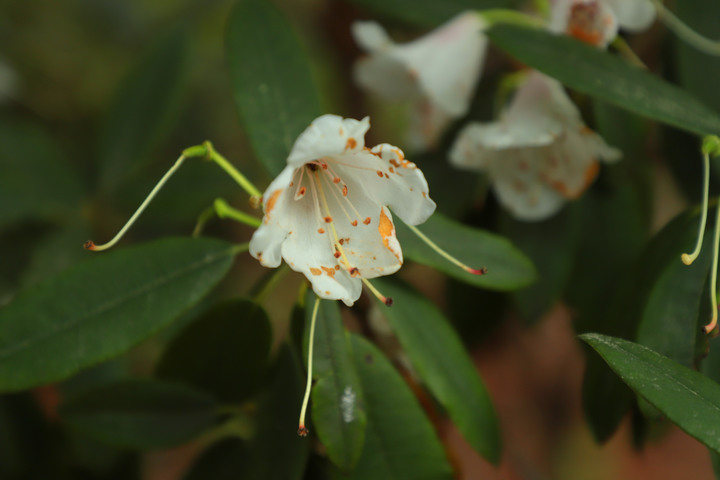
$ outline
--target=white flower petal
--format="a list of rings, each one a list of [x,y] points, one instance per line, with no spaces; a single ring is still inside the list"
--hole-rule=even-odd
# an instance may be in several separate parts
[[[420,170],[411,162],[405,160],[402,151],[392,145],[382,144],[371,150],[364,147],[364,136],[370,120],[357,121],[326,115],[317,119],[298,139],[286,167],[264,192],[264,220],[251,239],[249,252],[265,266],[276,267],[283,258],[293,270],[301,272],[311,281],[314,290],[321,298],[338,299],[350,305],[359,297],[362,287],[360,279],[392,274],[402,266],[403,258],[390,211],[386,206],[396,209],[407,222],[415,224],[424,221],[434,210],[435,204],[428,196],[427,184]]]
[[[605,0],[556,0],[552,6],[550,23],[548,28],[552,31],[569,35],[585,42],[605,48],[609,42],[613,40],[617,34],[618,28],[618,20],[615,13]]]
[[[617,17],[619,24],[622,28],[632,32],[638,32],[643,31],[650,27],[655,19],[656,14],[655,9],[651,2],[647,0],[605,0],[613,11]]]
[[[294,173],[294,168],[287,166],[271,183],[264,193],[263,198],[263,207],[264,215],[262,225],[254,232],[249,245],[249,254],[259,260],[262,265],[271,268],[277,268],[281,262],[281,246],[292,226],[288,221],[289,217],[287,211],[290,207],[294,193],[289,187]]]
[[[314,120],[310,125],[298,138],[294,144],[287,160],[288,164],[296,168],[314,160],[327,156],[339,155],[345,152],[361,151],[364,146],[364,136],[370,126],[368,116],[362,120],[346,119],[336,115],[326,114]]]
[[[487,171],[501,203],[518,218],[525,220],[539,220],[554,214],[566,200],[578,197],[591,183],[597,175],[600,160],[616,160],[622,155],[619,151],[607,145],[601,137],[584,125],[577,109],[567,96],[559,82],[539,73],[532,73],[516,94],[510,106],[499,122],[487,124],[470,124],[461,131],[450,153],[450,162],[461,168]]]
[[[555,214],[567,202],[565,198],[541,180],[539,173],[538,156],[542,157],[548,147],[526,148],[506,152],[504,161],[495,163],[491,169],[491,175],[494,179],[493,186],[500,202],[518,219],[528,221],[537,221],[545,219]]]
[[[466,113],[476,84],[481,72],[487,45],[487,39],[482,33],[486,26],[481,16],[474,12],[467,12],[457,16],[441,27],[427,35],[413,42],[398,46],[393,52],[394,56],[404,63],[410,72],[414,72],[422,89],[431,101],[453,117],[457,117]]]
[[[387,205],[405,222],[414,225],[424,222],[434,211],[436,206],[429,196],[429,189],[424,176],[415,164],[405,159],[404,154],[399,148],[388,144],[380,144],[369,150],[351,155],[342,155],[337,158],[337,165],[333,165],[351,193],[360,190],[377,205]]]

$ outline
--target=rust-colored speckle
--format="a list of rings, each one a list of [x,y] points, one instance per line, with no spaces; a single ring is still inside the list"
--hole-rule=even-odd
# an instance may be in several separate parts
[[[347,196],[348,192],[348,188],[347,185],[343,185],[342,192],[343,196]]]
[[[325,232],[326,231],[322,228],[320,228],[316,231],[320,234],[324,234]]]
[[[369,225],[371,223],[371,219],[370,217],[366,217],[364,221],[362,222],[366,225]]]
[[[322,272],[321,270],[317,268],[312,267],[311,266],[310,271],[312,274],[313,275],[318,276],[322,274]]]
[[[356,148],[357,144],[357,141],[353,138],[351,137],[347,139],[347,140],[345,148],[347,150]]]
[[[326,216],[325,218],[324,216],[324,221],[327,223],[331,223],[333,220],[331,216]]]
[[[389,177],[388,173],[384,173],[385,178],[388,179],[389,179]]]
[[[301,196],[305,195],[306,191],[306,187],[302,186],[303,187],[300,187],[298,194]]]
[[[394,226],[392,222],[386,214],[383,208],[382,210],[381,208],[378,230],[382,238],[383,243],[385,247],[395,255],[397,256],[390,244],[390,240],[394,234],[395,230]]]
[[[341,238],[340,238],[338,242],[339,242],[340,245],[343,245],[345,243],[345,239]]]
[[[267,223],[269,221],[271,213],[275,206],[277,200],[279,196],[283,190],[281,189],[276,189],[271,195],[268,200],[266,204],[265,211],[265,216],[264,223]]]
[[[321,165],[322,169],[327,170],[328,168],[328,164],[324,162],[323,162],[319,165]]]
[[[391,165],[389,168],[390,173],[395,173],[395,171],[393,167]]]
[[[293,187],[294,186],[294,182],[292,180],[289,185],[289,187]]]
[[[358,225],[358,221],[357,220],[353,220],[351,223],[352,226],[356,227]]]
[[[334,269],[337,271],[338,270],[340,270],[340,265],[335,265]]]
[[[341,179],[339,177],[335,177],[334,179],[333,177],[333,183],[337,184],[340,183]]]
[[[377,172],[376,172],[378,176],[382,178],[383,176],[383,172],[381,170],[377,170]]]
[[[322,266],[322,269],[329,277],[334,278],[335,273],[335,269]]]
[[[341,253],[339,251],[335,251],[333,255],[335,258],[339,258],[341,257]]]
[[[427,194],[426,192],[422,192],[422,196],[425,198],[427,198]]]

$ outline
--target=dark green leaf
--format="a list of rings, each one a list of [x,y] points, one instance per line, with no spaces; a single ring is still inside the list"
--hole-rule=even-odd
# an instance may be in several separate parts
[[[28,218],[47,220],[58,224],[77,211],[84,193],[84,187],[75,173],[69,165],[61,149],[46,132],[33,124],[0,120],[0,143],[3,147],[0,152],[0,226]]]
[[[228,271],[235,252],[232,245],[217,240],[180,238],[162,240],[146,245],[105,253],[88,253],[89,259],[23,293],[0,312],[0,390],[18,390],[63,379],[86,367],[124,352],[165,326],[209,291]]]
[[[466,226],[435,213],[428,221],[417,228],[439,246],[472,268],[487,267],[488,271],[486,275],[474,275],[466,272],[443,258],[417,236],[399,220],[395,222],[403,252],[405,257],[437,269],[457,279],[475,286],[496,290],[514,290],[530,284],[535,280],[536,273],[530,260],[506,239],[496,234]]]
[[[396,0],[351,0],[354,4],[367,9],[378,15],[390,17],[408,23],[426,27],[433,27],[449,19],[453,16],[467,10],[479,10],[493,8],[506,8],[517,2],[509,0]]]
[[[636,113],[699,135],[720,134],[720,117],[712,110],[683,90],[620,58],[605,51],[563,35],[556,35],[544,30],[513,25],[495,25],[487,32],[492,41],[508,53],[522,62],[555,78],[574,89],[602,99]]]
[[[698,217],[696,213],[678,216],[658,233],[643,252],[639,262],[626,264],[618,277],[614,279],[615,290],[607,307],[598,306],[604,313],[583,318],[583,323],[580,328],[585,331],[592,330],[620,338],[637,339],[640,321],[645,317],[646,308],[658,280],[665,276],[664,272],[675,265],[687,268],[680,261],[680,253],[692,249],[693,237],[697,231]],[[599,440],[606,440],[613,432],[631,405],[633,395],[597,357],[590,356],[583,387],[583,403],[593,432]],[[685,321],[674,314],[668,316],[663,311],[657,321],[673,323]],[[696,336],[698,332],[696,328],[688,326],[688,331],[682,334]],[[696,320],[698,315],[696,298],[692,318]],[[656,297],[656,301],[663,301],[662,297]],[[650,323],[656,320],[648,317]],[[659,330],[661,336],[665,330]],[[672,295],[667,299],[672,300]]]
[[[271,327],[267,315],[260,306],[249,300],[231,300],[215,306],[185,328],[180,334],[175,337],[167,348],[156,369],[156,375],[162,378],[186,384],[212,394],[219,400],[231,402],[239,402],[246,399],[256,391],[263,383],[267,372],[268,358],[272,336]]]
[[[500,231],[505,236],[525,254],[531,259],[538,272],[538,280],[533,284],[523,289],[513,292],[512,297],[526,321],[531,323],[539,320],[542,315],[559,301],[565,288],[572,269],[579,239],[581,218],[577,205],[568,205],[560,212],[551,218],[540,222],[530,222],[515,220],[508,214],[503,215]]]
[[[288,154],[298,135],[317,117],[323,113],[317,88],[313,82],[308,60],[291,26],[279,11],[266,0],[240,0],[229,17],[226,35],[226,55],[229,66],[236,105],[256,156],[271,175],[276,175],[285,167]]]
[[[342,321],[337,302],[321,301],[318,310],[315,331],[313,380],[315,380],[312,392],[312,423],[332,462],[342,470],[351,470],[360,457],[365,436],[366,418],[362,388],[353,361],[349,338]],[[306,338],[309,338],[309,330],[313,308],[317,297],[310,290],[306,296],[306,316],[305,323],[307,327]]]
[[[100,177],[101,187],[106,190],[114,188],[131,174],[147,157],[172,126],[178,115],[182,97],[188,77],[189,30],[183,26],[170,31],[148,49],[119,90],[108,114],[106,122],[101,133],[99,152],[101,164]]]
[[[434,304],[408,287],[386,280],[376,279],[372,281],[382,293],[393,298],[393,306],[389,308],[382,306],[382,312],[389,322],[422,381],[448,412],[451,419],[471,446],[484,457],[494,463],[499,463],[501,452],[501,443],[499,427],[492,401],[476,369],[456,333]]]
[[[215,411],[216,405],[209,396],[180,385],[156,381],[128,380],[89,391],[62,404],[59,411],[62,419],[75,428],[102,441],[118,446],[143,449],[168,447],[188,442],[215,424],[218,419]]]
[[[361,380],[366,403],[368,421],[366,431],[366,438],[361,457],[355,469],[346,476],[337,476],[337,478],[360,479],[453,479],[452,470],[446,459],[443,448],[436,436],[431,424],[425,416],[417,400],[397,372],[379,350],[359,336],[351,335],[355,365]]]
[[[297,423],[303,395],[304,380],[301,374],[300,364],[289,347],[284,346],[279,353],[269,388],[259,399],[255,428],[255,436],[248,442],[248,461],[235,478],[246,480],[300,480],[303,476],[308,455],[309,439],[297,436]]]
[[[183,476],[183,480],[239,480],[239,474],[248,460],[247,455],[247,446],[243,440],[236,438],[226,438],[208,447],[195,462],[189,471]]]
[[[681,365],[661,355],[646,347],[625,340],[597,334],[585,334],[580,337],[592,346],[618,375],[636,392],[687,433],[717,452],[720,450],[720,385],[699,373]]]

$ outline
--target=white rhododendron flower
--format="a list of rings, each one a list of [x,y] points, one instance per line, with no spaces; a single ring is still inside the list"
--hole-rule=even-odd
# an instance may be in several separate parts
[[[413,163],[406,160],[401,150],[389,144],[380,144],[369,150],[364,144],[364,136],[369,128],[368,117],[360,121],[332,115],[323,115],[315,120],[297,139],[287,160],[287,166],[269,186],[263,196],[264,219],[250,241],[250,254],[267,267],[279,267],[282,258],[294,270],[303,273],[311,282],[316,295],[326,299],[338,299],[349,305],[359,298],[362,286],[361,280],[395,273],[401,266],[404,259],[396,236],[390,207],[402,220],[411,225],[422,223],[433,213],[436,204],[428,197],[428,185],[422,173]]]
[[[482,34],[485,24],[481,16],[473,12],[467,12],[457,16],[427,35],[407,44],[395,44],[379,24],[371,21],[353,23],[352,32],[356,42],[369,54],[357,62],[355,70],[355,79],[360,86],[388,100],[405,100],[413,102],[414,106],[411,140],[415,147],[426,147],[433,143],[450,120],[460,117],[467,112],[475,86],[480,76],[487,46],[487,38]]]
[[[523,220],[542,220],[556,213],[567,200],[577,198],[594,179],[599,169],[598,159],[609,161],[620,159],[621,153],[608,145],[601,137],[584,125],[577,109],[567,96],[559,82],[538,72],[533,72],[528,77],[499,121],[485,124],[469,123],[460,133],[450,153],[450,162],[461,168],[488,172],[500,202],[517,218]]]
[[[550,24],[550,30],[570,35],[588,43],[605,48],[616,36],[619,28],[634,32],[639,32],[648,28],[655,19],[655,9],[650,0],[553,0]]]

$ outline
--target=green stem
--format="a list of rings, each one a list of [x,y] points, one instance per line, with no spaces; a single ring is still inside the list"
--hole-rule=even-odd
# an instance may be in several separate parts
[[[241,173],[224,157],[216,151],[210,141],[206,141],[201,145],[190,147],[183,151],[183,155],[188,156],[201,156],[213,161],[225,171],[229,175],[252,197],[258,199],[262,197],[262,193]]]
[[[259,227],[262,223],[262,220],[232,207],[223,199],[218,198],[214,202],[213,208],[220,219],[229,218],[255,228]]]
[[[720,42],[705,37],[697,32],[687,25],[663,5],[662,0],[651,0],[656,8],[659,17],[669,29],[675,33],[680,38],[700,51],[710,55],[720,55]]]

